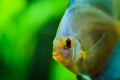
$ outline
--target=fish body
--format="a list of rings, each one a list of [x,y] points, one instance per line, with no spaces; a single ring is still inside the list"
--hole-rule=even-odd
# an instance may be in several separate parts
[[[112,54],[114,48],[119,38],[120,32],[119,24],[116,21],[114,17],[114,15],[111,5],[113,0],[75,0],[66,11],[62,19],[58,28],[56,36],[53,42],[53,58],[71,71],[77,75],[82,74],[88,75],[92,78],[94,78],[102,73],[107,65],[108,61],[110,58]],[[105,5],[104,1],[105,1],[107,5]]]

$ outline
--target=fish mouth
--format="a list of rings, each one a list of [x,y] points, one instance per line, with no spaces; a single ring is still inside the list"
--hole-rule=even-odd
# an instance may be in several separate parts
[[[63,57],[63,56],[56,53],[53,53],[53,59],[54,59],[58,62],[60,63],[71,71],[76,74],[79,74],[79,70],[77,66],[75,65],[73,61],[69,61],[69,60]]]
[[[62,64],[65,66],[72,64],[71,63],[71,61],[69,59],[65,58],[63,54],[59,54],[54,52],[52,53],[53,55],[53,59]]]

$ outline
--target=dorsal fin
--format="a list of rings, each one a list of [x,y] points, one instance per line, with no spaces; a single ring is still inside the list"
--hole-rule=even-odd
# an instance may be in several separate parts
[[[69,6],[71,6],[75,1],[76,0],[69,0]]]
[[[113,6],[114,18],[119,21],[120,19],[120,0],[113,0],[114,2],[113,1]]]

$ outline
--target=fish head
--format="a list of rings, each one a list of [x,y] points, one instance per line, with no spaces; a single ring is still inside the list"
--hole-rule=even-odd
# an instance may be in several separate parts
[[[74,43],[71,37],[62,37],[58,39],[56,39],[54,40],[53,45],[53,58],[57,61],[65,65],[67,65],[71,64],[72,60],[72,55],[74,51],[73,48],[73,43]]]
[[[55,39],[57,38],[54,39],[53,44],[53,51],[52,56],[53,54],[53,59],[54,59],[58,62],[62,64],[62,65],[66,67],[70,70],[75,73],[79,73],[76,63],[76,61],[77,59],[82,57],[81,52],[80,54],[81,49],[80,46],[79,41],[74,38],[70,36],[66,36],[68,37],[62,37]]]

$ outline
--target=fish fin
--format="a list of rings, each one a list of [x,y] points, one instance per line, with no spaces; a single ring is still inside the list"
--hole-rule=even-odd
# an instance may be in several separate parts
[[[119,39],[120,37],[120,21],[118,22],[117,23],[116,29],[117,31]]]
[[[82,57],[83,62],[85,59],[86,61],[87,56],[87,52],[83,51],[81,51]]]
[[[120,6],[119,3],[120,5],[120,0],[113,0],[113,11],[114,17],[116,20],[120,20],[120,9],[119,11]]]
[[[101,72],[101,75],[100,75],[94,79],[97,80],[120,80],[120,41],[119,39],[113,51],[111,57],[110,55],[110,59],[109,59],[105,68],[103,72],[102,74]]]
[[[74,2],[76,0],[69,0],[69,6],[71,6]]]
[[[81,73],[78,75],[77,76],[78,80],[93,80],[87,75],[85,75]]]
[[[79,61],[80,60],[81,61],[85,61],[87,57],[87,53],[85,51],[81,50],[80,53],[82,55],[78,55],[76,59],[75,58],[75,63]]]

